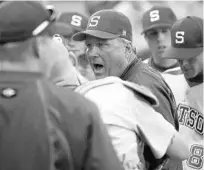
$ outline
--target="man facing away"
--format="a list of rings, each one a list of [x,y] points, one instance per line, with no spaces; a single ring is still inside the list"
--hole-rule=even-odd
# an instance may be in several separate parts
[[[58,50],[59,44],[54,41],[47,32],[51,29],[54,23],[54,19],[40,3],[29,1],[11,1],[9,2],[3,2],[0,7],[0,30],[1,35],[0,44],[0,115],[1,136],[0,155],[1,162],[0,169],[9,170],[72,170],[93,169],[108,170],[112,169],[117,170],[123,170],[119,162],[113,148],[107,132],[99,117],[97,109],[93,104],[82,97],[72,92],[57,87],[48,81],[53,64],[53,59],[48,64],[45,58],[50,56],[42,53],[42,49],[47,49],[49,53],[61,55]]]

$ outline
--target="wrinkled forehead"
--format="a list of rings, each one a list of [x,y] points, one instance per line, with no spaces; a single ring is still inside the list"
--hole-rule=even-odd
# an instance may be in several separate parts
[[[87,34],[85,41],[86,44],[90,44],[103,43],[115,44],[115,43],[119,42],[119,40],[120,38],[106,39],[99,38],[94,36],[88,35]]]
[[[98,42],[104,42],[108,40],[109,39],[103,39],[93,36],[89,35],[86,35],[85,43],[89,42],[89,43],[93,42],[91,43]]]

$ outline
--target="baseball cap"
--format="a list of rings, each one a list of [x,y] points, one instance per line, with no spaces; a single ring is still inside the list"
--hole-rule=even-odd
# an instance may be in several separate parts
[[[103,39],[111,39],[115,38],[120,37],[124,38],[130,41],[132,41],[132,27],[130,21],[125,15],[121,13],[111,9],[106,9],[108,10],[101,10],[95,13],[90,17],[86,30],[75,34],[72,38],[76,41],[81,41],[85,40],[87,35],[95,36],[96,37]]]
[[[182,59],[186,59],[197,56],[198,55],[203,51],[203,19],[200,18],[195,16],[188,16],[174,23],[171,29],[171,46],[168,47],[165,52],[163,57],[166,58]]]
[[[172,25],[177,19],[176,15],[174,13],[171,8],[163,6],[153,6],[153,7],[144,13],[142,19],[142,23],[143,29],[142,34],[152,29],[156,28],[165,27],[170,28]]]
[[[48,11],[41,3],[32,1],[6,1],[1,4],[0,7],[0,44],[11,42],[23,41],[32,37],[40,35],[43,32],[54,22],[56,17],[54,15],[50,15]]]
[[[55,28],[55,33],[64,36],[71,34],[73,34],[77,32],[85,30],[87,26],[88,21],[88,17],[85,16],[77,12],[64,12],[63,14],[62,12],[57,20],[57,24],[58,23]]]

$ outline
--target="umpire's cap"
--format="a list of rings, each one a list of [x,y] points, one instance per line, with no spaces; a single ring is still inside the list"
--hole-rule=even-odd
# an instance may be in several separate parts
[[[10,1],[6,2],[3,2],[0,6],[0,44],[11,42],[23,41],[35,36],[39,35],[46,30],[51,29],[52,24],[55,20],[56,16],[54,14],[56,13],[50,13],[40,2],[28,1]]]
[[[200,18],[195,16],[188,16],[178,21],[172,26],[171,31],[171,45],[165,52],[163,57],[165,58],[182,59],[186,59],[197,56],[198,55],[202,52],[203,52],[203,19]]]

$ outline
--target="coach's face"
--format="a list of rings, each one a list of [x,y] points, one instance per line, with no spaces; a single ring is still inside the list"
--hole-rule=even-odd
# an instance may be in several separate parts
[[[151,52],[154,58],[155,57],[159,57],[161,59],[165,50],[170,44],[171,40],[170,42],[170,29],[168,28],[157,28],[150,30],[145,33],[145,39],[146,39]]]
[[[198,75],[203,73],[203,52],[197,56],[194,56],[188,59],[184,60],[178,60],[182,71],[187,79],[193,78],[197,76]]]
[[[105,78],[103,77],[111,76],[115,76],[119,77],[123,72],[126,66],[125,65],[125,47],[124,43],[120,40],[120,38],[105,40],[107,39],[102,39],[91,36],[87,36],[86,41],[85,40],[87,47],[87,56],[95,75],[96,79]]]

